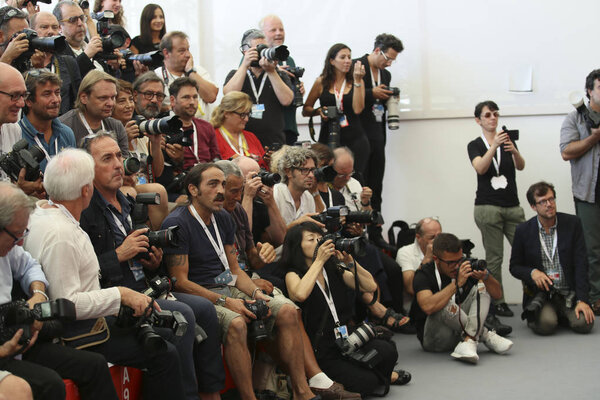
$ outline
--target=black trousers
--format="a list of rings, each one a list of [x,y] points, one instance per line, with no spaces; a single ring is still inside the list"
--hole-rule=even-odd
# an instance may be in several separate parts
[[[383,180],[385,168],[385,139],[373,139],[369,138],[370,150],[365,175],[365,185],[371,188],[373,192],[371,203],[373,209],[380,211],[381,209],[382,198]]]
[[[66,395],[63,379],[72,379],[78,387],[81,398],[85,400],[118,399],[108,368],[107,361],[102,355],[82,350],[78,350],[60,345],[49,343],[37,343],[23,354],[23,360],[8,359],[0,361],[0,367],[27,381],[32,389],[34,399],[55,400],[64,400]]]
[[[397,311],[407,316],[408,310],[404,310],[403,303],[403,293],[404,289],[402,269],[396,261],[385,253],[381,252],[381,260],[388,279],[387,284],[391,297],[391,301],[382,303],[385,305],[392,308]]]

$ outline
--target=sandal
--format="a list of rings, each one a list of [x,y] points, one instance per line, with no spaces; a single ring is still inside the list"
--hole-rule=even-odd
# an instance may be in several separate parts
[[[390,382],[390,385],[404,385],[410,382],[412,377],[410,373],[404,370],[396,370],[392,371],[398,373],[398,378],[394,381]]]
[[[386,312],[382,318],[378,318],[372,315],[370,317],[375,323],[379,324],[388,328],[395,332],[399,333],[403,331],[403,327],[410,322],[410,318],[401,314],[397,313],[391,308],[387,308]],[[389,318],[393,318],[393,322],[388,324]]]

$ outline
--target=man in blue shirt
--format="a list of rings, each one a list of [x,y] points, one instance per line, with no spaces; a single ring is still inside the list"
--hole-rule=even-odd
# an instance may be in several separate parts
[[[40,168],[43,172],[50,157],[55,155],[64,148],[76,146],[74,134],[71,128],[62,123],[58,118],[61,104],[61,80],[57,75],[46,70],[40,69],[28,71],[26,75],[26,85],[29,95],[25,102],[25,115],[19,122],[22,131],[22,135],[30,144],[40,147],[44,152],[45,158],[40,164]]]

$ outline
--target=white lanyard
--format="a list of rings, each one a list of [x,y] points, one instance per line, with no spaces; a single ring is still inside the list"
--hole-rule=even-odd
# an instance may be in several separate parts
[[[436,278],[438,285],[439,290],[440,292],[443,288],[442,287],[441,277],[436,264],[434,262],[434,269]],[[451,298],[451,300],[453,300],[455,299],[455,295],[454,294]]]
[[[329,207],[333,207],[334,206],[333,203],[332,193],[330,189],[328,187],[328,193]]]
[[[79,112],[79,116],[82,122],[90,135],[94,134],[94,133],[88,123],[82,112]],[[101,128],[102,130],[106,130],[104,126],[104,124],[102,120],[101,121]]]
[[[343,111],[343,99],[345,88],[346,82],[345,78],[342,84],[341,89],[339,92],[335,87],[335,83],[334,86],[334,92],[335,92],[334,96],[336,101],[336,105],[338,109],[338,110]]]
[[[552,253],[550,254],[546,245],[545,241],[542,236],[541,231],[539,234],[541,245],[546,256],[550,262],[551,263],[553,263],[553,259],[556,251],[557,245],[557,232],[555,228],[555,231],[553,235],[553,244]]]
[[[228,144],[234,152],[240,156],[244,156],[243,139],[242,140],[243,133],[240,133],[238,137],[238,146],[237,150],[236,148],[230,140],[229,135],[224,132],[223,132],[222,128],[218,130],[220,130],[221,134],[225,139]]]
[[[72,214],[63,206],[65,205],[54,203],[50,198],[47,203],[48,205],[52,206],[56,206],[64,215],[78,226],[79,226],[79,222],[74,218]]]
[[[193,138],[193,153],[198,163],[200,162],[200,160],[198,156],[198,141],[196,129],[194,122],[192,120]]]
[[[225,270],[230,270],[229,263],[225,254],[224,248],[214,214],[211,214],[211,221],[214,227],[215,232],[217,239],[218,245],[214,239],[203,220],[198,214],[193,205],[191,205],[188,207],[191,213],[198,221],[201,225],[210,242],[219,258],[224,266]]]
[[[496,170],[498,176],[500,175],[499,168],[501,160],[501,150],[500,146],[496,149],[496,153],[497,161],[496,158],[492,158],[493,164]],[[485,137],[483,133],[482,132],[481,137],[485,145],[488,150],[490,149],[490,146]]]
[[[324,296],[328,306],[330,310],[336,326],[340,326],[340,322],[337,313],[333,299],[331,291],[331,287],[329,284],[327,274],[323,267],[322,272],[325,282],[329,288],[329,295],[325,290],[319,281],[317,280],[317,284]]]
[[[115,215],[113,211],[109,209],[109,210],[117,226],[126,238],[127,236],[127,232],[123,224],[119,218]],[[130,215],[128,215],[127,218],[128,223],[132,226],[132,230],[133,228],[132,223]]]
[[[251,88],[255,97],[256,101],[256,104],[259,104],[259,98],[261,94],[265,84],[267,76],[266,72],[263,73],[263,76],[258,92],[257,92],[256,88],[252,74],[248,69],[246,72],[250,79]]]
[[[371,74],[372,88],[373,88],[377,87],[377,83],[380,77],[379,75],[381,75],[379,69],[376,69],[376,70],[378,73],[378,80],[375,80],[374,76],[371,69]]]
[[[39,148],[44,152],[46,160],[49,162],[50,160],[50,156],[48,152],[46,151],[45,146],[43,146],[36,134],[34,137],[34,139]],[[55,155],[59,154],[58,153],[58,137],[57,139],[56,137],[54,146],[55,148]]]

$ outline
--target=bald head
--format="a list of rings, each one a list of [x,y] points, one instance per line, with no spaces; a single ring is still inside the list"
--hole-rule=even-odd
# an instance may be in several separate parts
[[[270,47],[277,46],[283,44],[285,40],[285,33],[282,21],[278,16],[272,14],[264,17],[259,23],[259,27],[264,33],[266,37],[267,43]]]
[[[58,35],[60,27],[57,19],[51,12],[41,11],[32,15],[30,23],[32,29],[36,31],[40,37],[49,37]]]
[[[10,65],[4,63],[0,63],[0,91],[11,94],[23,94],[26,92],[26,88],[24,80],[20,72]],[[18,121],[19,116],[19,112],[25,104],[23,96],[16,101],[12,101],[10,96],[5,94],[0,94],[0,125],[6,123],[14,123]]]
[[[429,218],[424,218],[419,221],[418,222],[415,229],[416,231],[416,240],[424,255],[426,252],[427,246],[433,243],[433,241],[438,234],[442,232],[442,228],[440,223],[437,219]]]
[[[233,159],[232,161],[239,167],[241,171],[243,176],[246,177],[250,172],[257,173],[260,169],[259,164],[253,159],[245,156],[241,156]]]
[[[337,172],[337,176],[334,178],[333,185],[336,190],[341,190],[348,182],[351,178],[353,174],[354,170],[354,157],[351,151],[346,147],[339,147],[334,150],[334,162],[333,166],[335,171]]]

